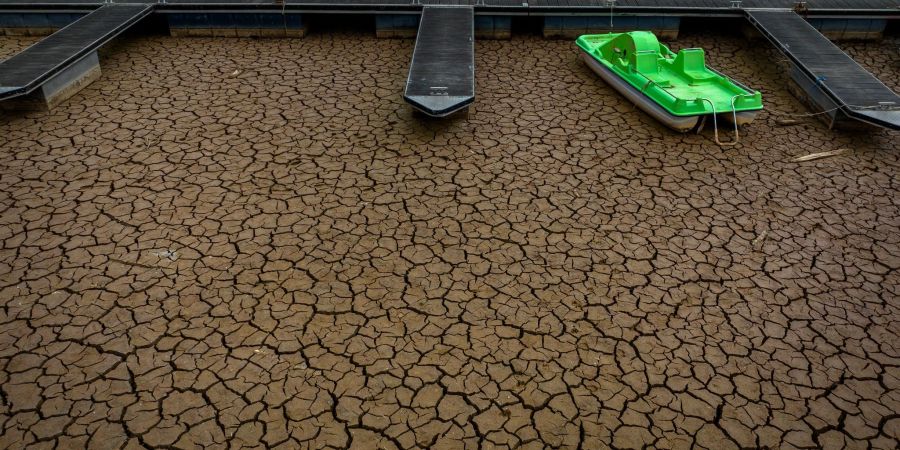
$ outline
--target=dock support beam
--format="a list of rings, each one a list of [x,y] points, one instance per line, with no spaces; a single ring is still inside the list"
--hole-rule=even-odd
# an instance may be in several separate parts
[[[415,38],[418,32],[420,15],[416,14],[380,14],[375,16],[376,32],[376,38]],[[476,39],[495,39],[502,40],[511,38],[512,26],[512,17],[499,15],[475,15],[474,20],[474,34]]]
[[[544,38],[557,38],[574,39],[583,34],[598,34],[614,32],[625,32],[637,29],[651,31],[662,39],[676,39],[678,35],[680,26],[680,18],[673,16],[613,16],[611,20],[609,15],[587,16],[555,16],[549,15],[544,17],[543,34]]]
[[[51,109],[68,99],[93,82],[100,78],[101,72],[98,55],[96,50],[61,71],[46,81],[37,89],[26,95],[4,102],[0,102],[0,109],[9,110],[42,111]]]
[[[74,22],[7,59],[0,62],[0,109],[50,109],[67,99],[92,82],[99,78],[101,73],[97,51],[105,44],[152,14],[155,5],[147,3],[120,4],[105,4]]]
[[[167,17],[170,35],[180,37],[304,37],[307,31],[305,17],[297,13],[168,13]]]
[[[841,19],[819,18],[810,18],[808,22],[823,35],[832,40],[879,40],[883,38],[884,31],[887,26],[887,19]]]
[[[47,36],[77,20],[86,14],[78,12],[0,12],[0,36]]]
[[[419,14],[379,14],[375,16],[376,38],[415,38],[419,23]]]
[[[882,39],[888,23],[887,19],[843,18],[813,18],[806,19],[809,23],[824,36],[829,39],[834,41],[851,40],[864,40],[869,41]],[[743,34],[746,38],[753,39],[763,39],[764,37],[755,27],[748,23],[742,25]]]

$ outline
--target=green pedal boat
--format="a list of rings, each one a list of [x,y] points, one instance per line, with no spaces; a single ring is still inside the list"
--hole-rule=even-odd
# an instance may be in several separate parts
[[[610,85],[648,114],[675,130],[685,132],[696,128],[704,117],[713,116],[717,143],[718,135],[716,117],[732,122],[737,130],[737,126],[751,122],[763,107],[760,92],[752,90],[712,69],[706,67],[704,50],[698,48],[684,49],[675,54],[664,45],[660,44],[653,33],[644,31],[579,36],[576,43],[582,49],[585,62]]]

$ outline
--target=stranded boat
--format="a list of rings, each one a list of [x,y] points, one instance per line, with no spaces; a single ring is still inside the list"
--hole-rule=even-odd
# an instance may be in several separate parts
[[[704,50],[698,48],[684,49],[675,54],[659,42],[653,33],[644,31],[579,36],[576,43],[582,49],[585,62],[609,84],[647,113],[671,128],[683,132],[694,129],[702,119],[711,115],[716,126],[716,115],[733,123],[737,132],[737,126],[751,122],[763,106],[760,92],[752,90],[712,69],[706,67]],[[716,139],[718,143],[718,133],[716,129]]]

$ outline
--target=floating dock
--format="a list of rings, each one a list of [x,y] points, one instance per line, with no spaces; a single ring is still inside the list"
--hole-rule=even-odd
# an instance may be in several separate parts
[[[442,117],[463,109],[474,101],[474,15],[472,7],[461,7],[427,6],[423,8],[405,92],[404,99],[425,114],[435,117]]]
[[[99,77],[101,72],[96,50],[151,13],[153,9],[152,4],[108,4],[97,9],[8,59],[0,63],[0,101],[26,96],[16,107],[53,107]]]
[[[252,12],[349,12],[370,14],[416,13],[424,6],[472,6],[477,14],[522,15],[544,16],[549,15],[620,15],[639,14],[702,17],[741,17],[743,9],[760,8],[792,9],[802,3],[805,12],[813,16],[840,18],[854,17],[881,18],[900,18],[900,0],[812,0],[804,2],[796,0],[553,0],[296,0],[162,0],[143,2],[157,4],[157,12],[217,12],[221,13]],[[0,12],[20,10],[44,11],[90,9],[106,3],[102,0],[0,0]],[[141,3],[135,0],[122,0],[115,3]]]
[[[783,53],[792,63],[792,78],[805,91],[812,103],[832,119],[832,125],[844,117],[887,128],[900,129],[900,97],[869,72],[864,69],[799,15],[790,10],[745,10],[751,23]]]
[[[668,37],[677,36],[681,17],[730,18],[745,17],[791,60],[793,77],[815,108],[829,113],[833,123],[847,118],[889,128],[900,128],[896,106],[900,101],[895,93],[857,64],[819,32],[852,37],[880,36],[889,20],[900,20],[900,0],[675,0],[378,0],[122,0],[111,3],[101,0],[0,0],[0,32],[10,34],[34,34],[64,26],[61,30],[0,64],[0,102],[0,109],[19,104],[52,107],[100,76],[100,66],[95,50],[151,13],[159,17],[173,35],[250,36],[300,37],[305,34],[308,17],[324,13],[370,14],[376,16],[376,35],[390,37],[418,35],[404,95],[405,100],[428,115],[443,116],[464,108],[474,100],[474,36],[507,38],[511,31],[511,18],[518,16],[542,17],[545,37],[566,36],[627,27],[647,28]]]

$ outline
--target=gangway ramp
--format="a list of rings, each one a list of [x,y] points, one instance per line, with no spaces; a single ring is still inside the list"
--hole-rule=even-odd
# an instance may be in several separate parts
[[[443,117],[465,108],[474,101],[474,9],[470,6],[423,6],[404,98],[415,108],[430,116]]]
[[[799,15],[790,10],[766,9],[746,9],[745,13],[750,22],[792,62],[794,71],[798,72],[794,78],[807,92],[811,100],[830,115],[833,123],[842,114],[849,118],[886,128],[900,129],[900,97],[872,74],[862,67]]]
[[[153,12],[154,5],[149,3],[118,3],[104,5],[6,60],[0,62],[0,101],[28,95],[37,92],[38,100],[50,107],[99,76],[99,62],[96,50]]]

